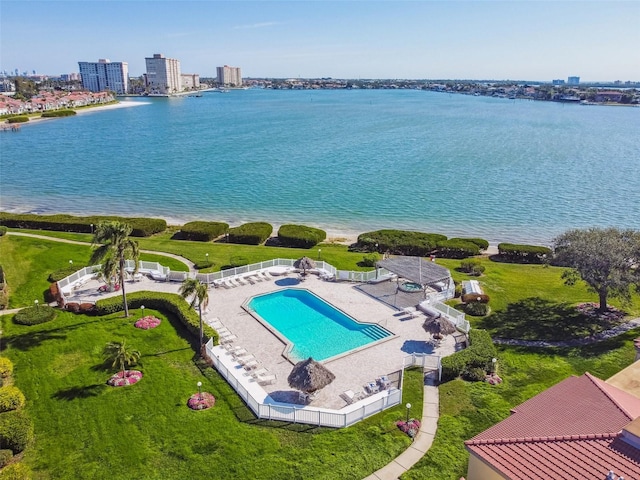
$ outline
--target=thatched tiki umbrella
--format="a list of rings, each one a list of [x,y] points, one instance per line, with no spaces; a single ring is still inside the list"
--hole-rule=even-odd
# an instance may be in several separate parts
[[[297,363],[292,370],[288,377],[289,386],[306,393],[312,393],[323,388],[332,382],[335,378],[334,374],[321,364],[309,357],[308,359]]]
[[[431,334],[436,338],[440,338],[444,335],[452,334],[456,332],[457,330],[454,324],[443,316],[439,316],[437,317],[428,319],[424,322],[423,327],[427,333]]]
[[[308,269],[312,269],[316,267],[316,263],[311,259],[308,257],[304,256],[294,262],[294,267],[303,270],[303,274],[306,274],[306,270]]]

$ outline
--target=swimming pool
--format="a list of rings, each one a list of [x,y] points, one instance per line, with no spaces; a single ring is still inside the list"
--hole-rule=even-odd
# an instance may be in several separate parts
[[[284,289],[252,298],[246,306],[255,316],[291,344],[293,348],[286,354],[293,362],[312,357],[319,362],[392,336],[391,332],[375,324],[360,323],[307,290],[299,289]]]

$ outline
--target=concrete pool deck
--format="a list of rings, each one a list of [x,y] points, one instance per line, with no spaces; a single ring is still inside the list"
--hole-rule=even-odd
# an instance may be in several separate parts
[[[260,365],[276,375],[277,379],[275,383],[263,387],[277,401],[296,403],[297,392],[288,385],[287,378],[294,364],[281,355],[286,345],[241,306],[251,297],[285,288],[306,288],[358,321],[378,324],[391,332],[394,336],[339,357],[322,362],[336,377],[332,383],[318,392],[311,405],[324,408],[341,409],[348,404],[339,395],[348,390],[363,391],[365,384],[383,375],[398,378],[403,365],[403,359],[412,354],[430,354],[445,356],[455,352],[455,340],[449,335],[435,348],[428,343],[429,336],[422,327],[425,316],[419,315],[412,318],[403,312],[394,309],[357,289],[358,284],[350,282],[330,282],[322,280],[315,275],[307,275],[305,281],[298,283],[295,274],[291,274],[232,288],[210,288],[208,311],[203,314],[205,323],[217,317],[236,338],[232,344],[240,346],[255,357]],[[127,292],[147,290],[177,293],[181,282],[158,282],[145,277],[136,282],[127,281],[125,287]],[[99,293],[98,288],[102,283],[92,280],[74,291],[69,302],[95,301],[99,299],[122,294],[119,292]]]

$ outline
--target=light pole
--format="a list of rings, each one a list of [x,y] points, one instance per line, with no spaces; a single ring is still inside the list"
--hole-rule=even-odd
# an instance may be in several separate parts
[[[199,381],[197,383],[199,395],[199,400],[202,401],[202,393],[201,389],[202,383],[203,382]]]
[[[207,253],[205,254],[206,258],[206,262],[207,266],[209,263],[209,259],[208,261],[209,257],[209,253]]]
[[[70,267],[73,267],[73,260],[69,260],[69,263]]]
[[[412,405],[409,403],[408,403],[405,405],[406,409],[406,421],[408,424],[409,420],[410,410]]]
[[[318,260],[322,259],[321,258],[321,249],[318,249]]]
[[[36,309],[39,309],[39,301],[36,299],[34,302]]]
[[[492,372],[493,374],[497,374],[497,358],[493,357],[491,361],[492,361]]]
[[[141,306],[142,318],[144,318],[144,311],[145,307],[146,306],[142,305]]]
[[[90,225],[91,231],[92,236],[93,234],[93,229],[94,225],[92,222]]]

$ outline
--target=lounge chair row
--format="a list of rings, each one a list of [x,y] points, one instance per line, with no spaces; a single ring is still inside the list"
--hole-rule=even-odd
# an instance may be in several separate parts
[[[216,287],[222,287],[227,289],[250,284],[255,284],[259,282],[268,281],[273,278],[268,272],[264,271],[258,271],[249,274],[217,280],[213,282]]]
[[[238,364],[242,366],[246,372],[245,375],[250,376],[261,385],[273,384],[277,379],[276,375],[271,373],[259,363],[255,357],[242,347],[238,346],[233,347],[229,346],[227,349],[228,352]]]
[[[372,395],[380,391],[389,389],[392,385],[392,383],[386,375],[379,377],[374,381],[369,382],[364,385],[364,391],[359,391],[355,392],[352,390],[348,390],[339,395],[341,398],[350,404],[367,397],[368,395]]]

